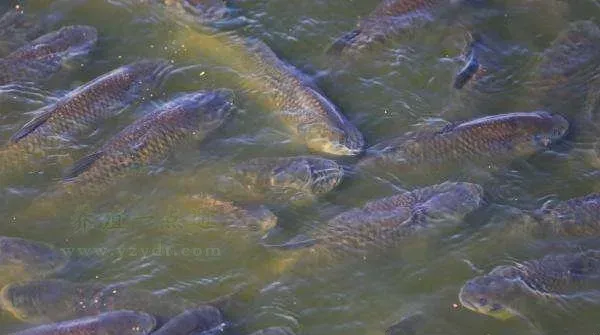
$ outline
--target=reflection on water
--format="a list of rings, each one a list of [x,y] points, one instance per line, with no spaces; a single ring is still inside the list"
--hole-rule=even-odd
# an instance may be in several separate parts
[[[6,82],[0,89],[0,136],[6,147],[1,174],[0,205],[5,220],[0,234],[48,243],[36,245],[0,239],[0,268],[13,272],[1,279],[25,278],[131,289],[129,299],[153,312],[163,304],[177,307],[169,317],[216,298],[230,324],[225,334],[244,334],[274,326],[287,327],[300,334],[386,334],[496,334],[598,334],[598,264],[592,256],[570,261],[568,272],[559,263],[570,255],[598,246],[598,140],[599,30],[595,19],[600,13],[597,1],[438,1],[432,6],[419,6],[420,1],[398,1],[409,7],[379,9],[389,14],[415,8],[418,14],[377,21],[374,2],[334,0],[232,0],[203,15],[201,1],[91,0],[34,0],[0,2],[0,12],[12,11],[0,21],[0,56],[4,57],[42,35],[66,26],[90,26],[98,30],[94,48],[77,53],[76,62],[53,56],[36,65],[47,71],[43,77]],[[184,122],[166,114],[157,128],[137,124],[171,102],[196,92],[214,92],[222,88],[232,91],[230,117],[221,119],[210,112]],[[516,275],[488,281],[459,300],[460,288],[473,277],[485,278],[497,265],[520,271],[534,298],[510,312],[522,316],[502,321],[470,310],[497,312],[493,301],[506,302],[513,286]],[[92,80],[121,67],[146,59],[162,59],[159,83],[152,94],[139,98],[147,88],[129,75],[117,80],[124,88],[122,94],[102,94],[103,82]],[[96,168],[111,186],[58,199],[56,190],[75,161],[82,172]],[[378,244],[373,252],[366,250],[341,258],[321,257],[311,248],[265,248],[265,244],[289,246],[307,239],[330,239],[329,246]],[[483,120],[493,115],[532,112],[546,114],[560,125],[529,133],[510,118],[490,131]],[[364,149],[393,142],[394,164],[414,164],[409,172],[391,167],[368,171],[356,167]],[[417,200],[418,191],[446,181],[469,183],[477,189],[476,196],[459,203],[447,193]],[[456,73],[466,66],[463,53],[470,33],[478,37],[472,48],[481,69],[458,90],[452,87]],[[408,224],[437,233],[386,245],[381,237],[404,233]],[[0,313],[0,329],[23,329],[25,317]],[[68,94],[92,81],[97,103]],[[45,137],[15,151],[11,139],[25,139],[39,128]],[[330,48],[343,35],[347,44],[343,52],[331,52]],[[448,169],[443,174],[423,168],[423,161]],[[331,221],[345,234],[325,236]],[[452,135],[467,124],[476,136]],[[38,251],[57,263],[39,265]],[[104,152],[116,138],[122,140],[111,155]],[[558,296],[561,292],[581,292],[576,300]],[[66,112],[52,120],[49,106]],[[319,257],[319,262],[296,262],[298,257]],[[496,141],[489,139],[494,133],[512,134]],[[374,222],[390,230],[369,229],[368,222]],[[427,140],[406,142],[406,133]],[[210,132],[191,126],[209,123]],[[388,199],[383,209],[371,200]],[[126,178],[110,179],[121,171]],[[134,131],[121,133],[133,124]],[[459,211],[460,221],[450,214]],[[178,145],[185,136],[188,145]]]

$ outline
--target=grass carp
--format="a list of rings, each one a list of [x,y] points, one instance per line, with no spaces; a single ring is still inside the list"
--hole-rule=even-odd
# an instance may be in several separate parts
[[[524,316],[523,313],[530,302],[535,301],[546,303],[552,302],[565,303],[571,298],[583,297],[587,294],[597,295],[600,285],[600,251],[594,250],[589,250],[583,252],[570,254],[550,255],[538,260],[527,261],[520,264],[496,267],[489,274],[472,279],[465,283],[460,292],[459,298],[463,306],[473,311],[499,319],[504,320],[518,316]]]
[[[427,131],[414,134],[410,134],[376,145],[369,150],[371,154],[359,161],[359,167],[387,166],[395,171],[410,172],[426,170],[438,170],[444,168],[449,164],[459,164],[467,162],[489,163],[528,156],[545,149],[551,144],[562,138],[566,133],[569,127],[569,122],[562,116],[542,111],[503,114],[485,117],[462,123],[451,124],[438,131]]]
[[[34,82],[41,81],[46,79],[61,69],[63,63],[76,57],[89,53],[97,41],[97,32],[95,28],[90,26],[67,26],[55,31],[42,36],[12,52],[0,60],[0,86],[17,82],[31,81]]]
[[[346,156],[358,155],[363,151],[364,141],[362,134],[318,88],[302,73],[282,60],[263,42],[252,39],[246,39],[230,34],[210,34],[188,30],[180,31],[181,36],[177,39],[189,49],[196,50],[195,46],[201,48],[197,52],[223,66],[229,67],[241,77],[241,84],[252,98],[256,99],[270,111],[299,139],[314,151],[333,155]]]

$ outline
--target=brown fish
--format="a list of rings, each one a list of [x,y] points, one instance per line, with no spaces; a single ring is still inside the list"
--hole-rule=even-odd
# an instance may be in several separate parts
[[[123,310],[105,313],[95,316],[52,324],[46,325],[10,334],[13,335],[143,335],[150,334],[156,326],[156,321],[153,316],[146,313]]]
[[[393,168],[397,171],[422,173],[422,170],[430,171],[444,168],[451,164],[460,164],[466,162],[472,162],[487,163],[531,155],[546,148],[551,144],[560,139],[565,135],[569,127],[568,121],[562,116],[542,111],[504,114],[485,117],[462,123],[449,125],[438,131],[410,134],[377,145],[370,149],[370,154],[359,162],[359,168],[369,168],[375,166],[384,166]]]
[[[359,22],[356,29],[344,35],[336,41],[329,49],[329,53],[334,54],[344,54],[355,55],[367,48],[378,42],[382,43],[391,37],[408,31],[416,26],[424,23],[434,21],[437,12],[444,9],[455,3],[461,2],[463,0],[382,0],[378,6],[366,17]]]
[[[557,202],[549,202],[533,213],[538,220],[537,231],[548,235],[557,236],[582,236],[580,237],[600,236],[600,193],[596,193],[585,196]]]
[[[16,82],[29,81],[36,82],[46,79],[58,71],[61,67],[63,63],[73,58],[90,52],[97,40],[97,32],[94,27],[86,26],[67,26],[55,31],[44,35],[16,50],[0,60],[0,85],[10,84]]]

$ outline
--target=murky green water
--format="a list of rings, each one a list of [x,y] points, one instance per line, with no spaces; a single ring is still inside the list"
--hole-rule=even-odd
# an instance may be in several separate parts
[[[40,164],[43,168],[28,170],[2,185],[0,207],[5,216],[0,235],[16,236],[48,242],[73,253],[79,261],[60,277],[75,281],[129,282],[164,295],[165,301],[176,295],[192,301],[209,300],[243,289],[227,312],[233,325],[229,332],[242,334],[269,326],[289,326],[301,334],[383,334],[386,327],[417,311],[424,313],[423,334],[599,334],[598,306],[537,313],[531,321],[498,321],[460,308],[457,293],[464,281],[489,270],[494,266],[578,248],[572,244],[551,243],[495,235],[494,228],[514,219],[512,208],[535,209],[549,199],[567,199],[598,191],[598,162],[588,154],[597,140],[590,134],[572,134],[547,152],[513,162],[509,167],[458,171],[450,179],[480,183],[485,189],[489,207],[469,217],[462,227],[441,238],[420,240],[375,256],[294,268],[281,274],[274,274],[271,266],[287,256],[266,250],[257,244],[260,235],[246,231],[226,230],[209,222],[191,223],[183,218],[192,205],[179,203],[180,198],[205,191],[206,181],[219,175],[223,167],[254,157],[310,154],[302,144],[291,141],[285,132],[251,96],[239,93],[239,77],[230,69],[202,55],[210,45],[194,45],[183,20],[135,0],[21,1],[26,12],[57,17],[56,27],[69,24],[90,24],[98,29],[100,42],[87,61],[57,75],[40,89],[21,89],[0,94],[0,137],[4,142],[32,116],[30,112],[56,99],[59,95],[119,66],[144,57],[163,57],[180,68],[165,81],[154,101],[143,103],[102,124],[98,130]],[[414,129],[429,117],[455,121],[502,113],[533,110],[540,107],[523,86],[533,70],[534,60],[570,21],[600,18],[600,4],[593,0],[571,1],[568,6],[554,1],[498,0],[463,8],[447,18],[394,41],[352,63],[324,56],[324,51],[336,37],[353,28],[358,18],[370,12],[375,1],[319,0],[245,0],[235,5],[248,24],[237,29],[240,35],[259,37],[284,59],[315,78],[321,88],[363,133],[369,146]],[[126,180],[100,198],[65,204],[55,216],[32,219],[28,209],[38,196],[53,188],[69,163],[91,152],[154,105],[181,92],[222,87],[236,89],[237,112],[227,125],[202,143],[181,150],[156,166],[147,175]],[[411,177],[390,173],[378,175],[349,175],[337,189],[314,202],[300,205],[270,204],[283,229],[274,238],[282,241],[321,224],[341,211],[393,193],[398,189],[411,189],[443,181],[431,176]],[[463,64],[454,60],[465,46],[464,31],[480,31],[490,37],[495,52],[489,53],[488,81],[457,91],[452,88],[453,75]],[[574,119],[581,111],[581,99],[554,105],[550,110]],[[0,319],[0,329],[14,329],[22,325],[5,312]],[[336,159],[350,168],[357,159]],[[1,10],[14,6],[14,1],[2,1]]]

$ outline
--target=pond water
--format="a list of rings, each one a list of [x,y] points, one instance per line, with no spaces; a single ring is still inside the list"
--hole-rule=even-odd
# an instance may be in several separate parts
[[[550,253],[578,251],[583,247],[570,239],[537,240],[498,229],[520,218],[517,212],[541,207],[547,200],[565,200],[599,191],[596,134],[584,127],[597,119],[593,94],[572,94],[564,98],[540,100],[534,82],[537,63],[555,38],[574,21],[599,19],[600,5],[597,1],[519,0],[472,1],[369,50],[356,59],[326,54],[327,49],[339,36],[355,28],[358,20],[372,11],[378,1],[340,0],[232,0],[233,19],[222,24],[221,31],[263,40],[279,57],[306,74],[363,134],[368,147],[411,131],[429,127],[440,120],[460,122],[490,115],[543,109],[563,115],[574,124],[584,123],[545,151],[502,164],[476,167],[462,163],[443,177],[427,173],[407,174],[391,171],[364,174],[353,170],[357,157],[338,157],[314,151],[289,135],[260,101],[261,87],[245,83],[240,69],[253,58],[217,44],[230,35],[213,36],[189,15],[140,0],[4,0],[0,11],[14,10],[15,5],[48,26],[44,33],[71,24],[95,26],[99,42],[89,55],[79,58],[44,82],[0,89],[0,140],[7,143],[14,132],[33,117],[35,111],[81,85],[120,66],[145,58],[165,58],[173,67],[154,94],[102,123],[95,130],[68,142],[51,155],[1,180],[0,205],[4,220],[0,233],[49,243],[71,255],[75,264],[56,276],[76,282],[126,283],[158,293],[165,300],[180,298],[199,303],[234,293],[225,313],[231,324],[225,334],[243,334],[271,326],[288,326],[300,334],[384,334],[386,329],[408,315],[423,313],[418,322],[419,334],[599,334],[598,305],[532,310],[527,319],[498,320],[468,310],[460,305],[458,292],[467,279],[489,272],[493,267],[538,258]],[[282,157],[314,154],[338,161],[349,172],[335,190],[309,201],[252,201],[252,206],[264,205],[278,217],[278,227],[267,236],[272,243],[280,243],[319,226],[343,211],[392,194],[450,180],[477,183],[485,190],[485,207],[468,215],[459,226],[432,237],[413,239],[383,252],[283,267],[291,252],[269,250],[260,244],[262,232],[224,227],[206,220],[189,218],[198,206],[188,197],[208,193],[227,168],[255,157]],[[71,164],[95,150],[130,123],[162,103],[182,93],[220,88],[233,89],[235,109],[225,124],[202,141],[185,146],[132,177],[125,178],[100,195],[56,200],[48,214],[35,207],[47,199]],[[467,33],[481,33],[485,43],[480,61],[486,72],[459,91],[451,86],[455,75],[464,65],[461,60]],[[23,323],[6,312],[0,315],[2,334],[24,327]],[[598,68],[590,67],[584,82],[594,84]],[[588,112],[592,121],[576,123]],[[600,63],[600,53],[590,55]]]

